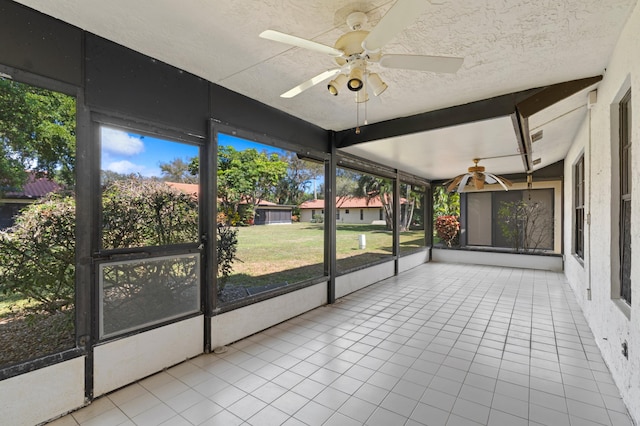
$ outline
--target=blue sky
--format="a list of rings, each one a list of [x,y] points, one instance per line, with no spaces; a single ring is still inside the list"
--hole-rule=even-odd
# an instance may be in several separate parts
[[[186,162],[198,155],[198,146],[174,142],[153,137],[145,136],[108,127],[101,127],[102,156],[101,163],[101,169],[126,174],[139,174],[146,177],[161,176],[159,165],[171,161],[176,158],[180,158]],[[259,151],[267,150],[267,152],[284,153],[282,150],[224,134],[219,134],[219,145],[231,145],[238,150],[242,150],[253,147]]]

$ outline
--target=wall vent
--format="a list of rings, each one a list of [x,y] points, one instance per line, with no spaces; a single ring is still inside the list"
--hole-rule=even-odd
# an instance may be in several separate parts
[[[537,141],[543,138],[543,130],[538,130],[540,131],[536,132],[531,135],[531,139],[532,143]]]

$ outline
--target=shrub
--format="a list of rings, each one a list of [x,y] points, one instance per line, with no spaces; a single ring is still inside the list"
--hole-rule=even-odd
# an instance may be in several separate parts
[[[14,294],[36,301],[36,309],[53,313],[73,306],[75,293],[75,199],[73,195],[53,194],[23,209],[12,228],[0,233],[0,292],[6,295]],[[107,249],[166,245],[199,241],[198,218],[198,202],[190,195],[176,190],[161,182],[147,179],[135,178],[110,182],[103,190],[103,247]],[[218,271],[223,281],[232,271],[233,263],[236,259],[237,231],[220,223],[218,230]],[[150,280],[140,277],[139,282],[144,283]]]
[[[446,243],[448,247],[451,247],[454,241],[458,234],[460,227],[457,216],[451,215],[444,215],[442,216],[438,216],[436,220],[435,226],[438,237]]]
[[[160,181],[140,178],[113,181],[104,188],[102,200],[103,208],[102,212],[103,220],[103,248],[108,249],[166,245],[193,242],[199,241],[198,228],[198,201],[191,195],[173,188]]]
[[[39,202],[27,206],[16,219],[15,225],[5,232],[0,232],[0,291],[5,295],[16,294],[38,302],[37,308],[51,313],[73,305],[74,301],[75,271],[75,197],[52,194]]]
[[[226,224],[219,222],[217,225],[218,230],[217,235],[217,265],[218,287],[218,292],[221,292],[225,287],[227,279],[233,270],[232,266],[236,259],[237,245],[237,229],[235,229]]]

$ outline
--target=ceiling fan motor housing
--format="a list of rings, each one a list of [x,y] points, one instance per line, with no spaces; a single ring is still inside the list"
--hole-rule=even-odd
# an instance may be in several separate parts
[[[349,14],[346,21],[347,25],[350,30],[354,31],[360,29],[367,23],[368,19],[366,14],[362,12],[357,11]]]

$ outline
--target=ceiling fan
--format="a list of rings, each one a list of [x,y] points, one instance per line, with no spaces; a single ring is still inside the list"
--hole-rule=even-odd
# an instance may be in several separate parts
[[[482,190],[485,183],[490,184],[498,183],[508,192],[508,186],[512,186],[512,182],[505,178],[485,171],[485,166],[478,166],[479,159],[474,159],[473,161],[475,165],[468,168],[468,172],[457,176],[449,181],[445,182],[444,185],[448,185],[446,191],[451,192],[456,191],[460,193],[464,191],[466,184],[472,184],[478,190]]]
[[[381,48],[409,25],[423,12],[428,2],[424,0],[398,0],[370,32],[360,29],[367,23],[367,15],[362,12],[353,12],[347,18],[347,25],[352,30],[338,38],[333,47],[274,30],[267,30],[261,33],[260,37],[266,39],[333,56],[338,68],[327,70],[280,95],[284,98],[291,98],[328,79],[334,77],[327,86],[329,93],[336,96],[344,84],[351,91],[356,93],[356,102],[364,102],[368,100],[367,90],[362,90],[366,83],[376,97],[386,90],[387,86],[377,73],[372,73],[369,68],[373,64],[377,64],[384,68],[404,69],[442,73],[456,73],[465,59],[456,57],[398,54],[382,54]],[[435,4],[435,0],[429,0]]]

